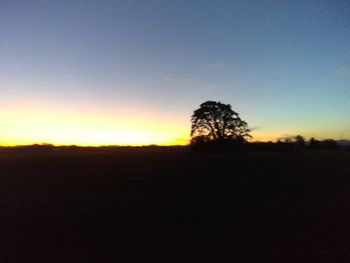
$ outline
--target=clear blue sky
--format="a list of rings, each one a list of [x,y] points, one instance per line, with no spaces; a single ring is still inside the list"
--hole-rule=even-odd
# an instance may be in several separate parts
[[[274,139],[281,136],[300,134],[322,138],[350,138],[350,2],[345,0],[275,1],[210,1],[206,0],[190,1],[131,1],[33,1],[1,0],[0,8],[0,144],[34,143],[48,141],[59,144],[134,144],[184,142],[189,138],[190,114],[205,100],[220,100],[224,103],[229,103],[254,130],[252,135],[259,140]],[[137,125],[143,125],[143,135],[138,133]],[[89,127],[91,135],[85,134]]]

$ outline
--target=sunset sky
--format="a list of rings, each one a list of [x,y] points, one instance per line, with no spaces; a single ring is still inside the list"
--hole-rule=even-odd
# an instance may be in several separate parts
[[[350,0],[255,1],[161,0],[92,1],[88,0],[63,1],[1,0],[0,5],[0,145],[11,145],[41,143],[89,145],[108,145],[187,144],[189,139],[191,114],[205,100],[216,100],[230,104],[251,127],[254,140],[273,140],[284,136],[301,134],[308,138],[312,136],[319,138],[350,139]]]

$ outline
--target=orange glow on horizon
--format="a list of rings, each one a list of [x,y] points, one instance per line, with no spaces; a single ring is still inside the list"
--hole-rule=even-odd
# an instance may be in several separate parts
[[[19,107],[13,108],[3,109],[0,118],[0,145],[6,146],[38,144],[45,143],[51,143],[55,145],[102,146],[106,145],[137,146],[156,144],[159,145],[188,145],[189,135],[188,127],[182,127],[175,123],[170,122],[166,122],[161,118],[150,120],[135,116],[121,117],[101,114],[77,113],[59,110],[50,110],[44,111],[41,109],[33,107]]]

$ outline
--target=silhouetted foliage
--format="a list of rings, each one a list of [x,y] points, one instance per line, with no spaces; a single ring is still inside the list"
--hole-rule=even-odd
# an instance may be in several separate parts
[[[320,149],[321,147],[321,142],[313,137],[309,140],[309,142],[308,147],[312,149]]]
[[[290,150],[294,148],[293,139],[294,138],[286,137],[282,139],[281,138],[277,140],[276,145],[276,149],[283,150]]]
[[[337,142],[335,140],[331,139],[325,139],[327,140],[323,140],[322,143],[323,148],[328,149],[336,149],[338,146]]]
[[[306,141],[304,137],[300,135],[295,135],[297,136],[289,136],[278,139],[276,143],[279,147],[277,148],[284,149],[302,149],[306,147]]]
[[[345,151],[350,150],[350,145],[349,147],[346,140],[336,140],[332,139],[318,140],[313,137],[308,141],[305,140],[303,136],[298,135],[294,137],[284,137],[279,139],[275,142],[252,142],[245,148],[251,150],[260,150],[283,151],[297,151],[301,150],[306,152],[310,150],[315,151],[320,151],[325,152],[338,150],[341,151]]]
[[[205,149],[209,143],[210,142],[207,136],[200,135],[195,137],[191,139],[191,145],[197,149],[198,150],[205,150]]]
[[[213,101],[206,101],[200,105],[199,109],[195,110],[191,118],[192,125],[191,128],[191,146],[198,149],[224,149],[229,148],[232,146],[236,146],[241,145],[246,142],[251,138],[250,131],[246,122],[242,120],[236,112],[232,110],[231,105]]]
[[[303,136],[299,135],[298,135],[294,137],[294,143],[296,148],[305,148],[306,144],[305,139]]]

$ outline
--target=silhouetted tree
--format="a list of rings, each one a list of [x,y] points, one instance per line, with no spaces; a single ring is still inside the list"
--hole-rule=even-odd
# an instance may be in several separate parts
[[[298,135],[294,137],[294,143],[296,148],[304,148],[306,145],[305,138],[302,136],[300,135]]]
[[[321,142],[313,137],[309,140],[309,142],[308,147],[312,149],[319,149],[321,146]]]
[[[200,144],[225,145],[244,144],[250,137],[251,139],[250,131],[246,122],[242,120],[236,112],[232,110],[231,105],[213,101],[206,101],[200,105],[199,109],[195,110],[191,118],[192,125],[191,128],[191,145],[196,145]]]

